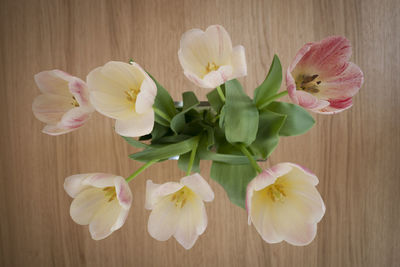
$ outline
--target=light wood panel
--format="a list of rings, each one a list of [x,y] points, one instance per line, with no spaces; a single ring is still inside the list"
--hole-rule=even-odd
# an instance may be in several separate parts
[[[77,1],[45,0],[41,1],[1,0],[0,5],[0,128],[0,173],[1,177],[0,196],[0,265],[5,266],[397,266],[400,261],[400,179],[399,155],[400,147],[399,93],[400,52],[399,42],[400,8],[397,0],[281,1]],[[91,240],[87,228],[75,224],[69,217],[70,199],[63,190],[63,179],[71,174],[89,172],[107,172],[127,176],[141,165],[126,157],[133,150],[112,130],[113,122],[97,113],[81,130],[59,137],[51,137],[40,133],[43,125],[32,116],[31,101],[39,93],[32,76],[42,70],[58,68],[84,78],[90,70],[111,60],[127,60],[132,57],[163,83],[176,100],[184,90],[194,90],[203,100],[207,91],[197,88],[184,77],[177,58],[180,36],[186,30],[196,27],[204,29],[210,24],[223,24],[230,33],[234,44],[245,45],[249,75],[241,79],[249,95],[263,79],[274,53],[279,54],[285,69],[302,44],[336,34],[344,35],[352,41],[353,59],[365,72],[365,84],[355,99],[354,108],[335,116],[316,115],[317,125],[306,135],[293,138],[282,138],[279,146],[265,166],[284,161],[296,162],[312,169],[320,178],[319,188],[327,207],[326,215],[318,226],[318,234],[313,243],[305,247],[295,247],[284,243],[272,245],[264,243],[253,227],[248,226],[245,211],[231,204],[220,186],[209,178],[210,163],[202,164],[202,172],[215,191],[216,200],[207,206],[210,225],[191,250],[186,251],[172,239],[164,243],[153,240],[146,231],[148,213],[144,208],[145,181],[150,178],[158,183],[177,179],[184,175],[171,160],[144,172],[131,186],[134,196],[133,206],[125,226],[105,240],[98,242]]]

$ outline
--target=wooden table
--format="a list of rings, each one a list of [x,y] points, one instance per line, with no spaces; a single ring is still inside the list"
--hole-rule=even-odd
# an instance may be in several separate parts
[[[289,1],[183,1],[77,1],[45,0],[41,1],[3,0],[0,4],[0,118],[0,171],[1,175],[0,198],[0,266],[398,266],[400,259],[400,107],[400,5],[397,0]],[[314,171],[320,178],[319,190],[328,207],[325,216],[318,226],[318,236],[308,247],[295,247],[285,243],[271,245],[264,242],[253,227],[248,227],[246,211],[230,203],[223,189],[209,178],[210,163],[201,164],[202,173],[214,189],[216,197],[207,207],[210,225],[191,250],[186,251],[173,239],[166,242],[158,242],[150,237],[146,229],[149,212],[144,209],[145,180],[150,179],[156,182],[176,181],[184,175],[172,160],[147,170],[130,185],[135,198],[130,214],[124,227],[105,240],[96,242],[91,239],[87,228],[74,223],[69,216],[70,199],[63,189],[64,178],[72,174],[90,172],[106,172],[127,176],[141,165],[127,158],[133,150],[113,130],[113,121],[96,113],[83,129],[55,138],[41,133],[43,124],[34,118],[31,109],[32,100],[39,93],[32,76],[43,70],[59,68],[84,79],[90,70],[111,60],[126,61],[133,58],[154,75],[178,101],[185,90],[194,90],[201,100],[208,91],[196,87],[184,77],[177,55],[181,34],[192,27],[204,29],[210,24],[223,24],[230,34],[234,45],[241,44],[246,48],[248,76],[240,79],[249,95],[264,78],[274,54],[278,54],[285,69],[303,44],[337,34],[346,36],[354,46],[352,59],[365,73],[365,82],[351,109],[335,116],[315,115],[316,125],[307,135],[283,139],[264,167],[285,161],[302,164]]]

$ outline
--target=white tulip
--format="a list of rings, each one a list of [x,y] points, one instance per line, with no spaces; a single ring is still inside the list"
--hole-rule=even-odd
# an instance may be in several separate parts
[[[34,76],[35,81],[41,92],[44,93],[35,98],[32,105],[32,110],[36,118],[47,124],[43,129],[43,132],[50,135],[58,135],[70,132],[79,128],[89,119],[91,114],[94,110],[89,101],[89,92],[85,83],[80,79],[60,70],[42,71]]]
[[[156,84],[139,65],[135,63],[131,64],[112,61],[91,71],[87,77],[87,82],[90,89],[90,99],[93,105],[98,112],[110,118],[116,119],[115,130],[118,134],[125,136],[134,137],[145,135],[152,131],[154,124],[154,112],[152,108],[157,92]]]
[[[150,235],[154,238],[160,241],[168,240],[172,235],[186,249],[190,249],[194,244],[199,236],[204,232],[207,226],[207,216],[203,201],[211,202],[214,198],[214,193],[208,184],[198,173],[182,178],[179,183],[175,182],[168,182],[164,184],[155,184],[150,180],[147,181],[146,195],[146,209],[152,210],[148,223],[148,230]]]
[[[65,191],[74,199],[71,204],[70,209],[70,214],[72,218],[77,224],[84,225],[89,225],[89,229],[91,236],[94,240],[99,240],[107,237],[116,230],[122,227],[127,217],[132,201],[132,194],[128,184],[123,177],[110,174],[96,173],[90,174],[78,174],[66,178],[64,184]]]
[[[179,60],[182,67],[187,78],[193,82],[198,86],[204,88],[215,88],[229,80],[247,75],[247,68],[245,56],[245,50],[243,46],[239,45],[232,48],[232,43],[229,35],[223,27],[219,25],[212,25],[207,28],[205,32],[199,29],[192,29],[183,34],[180,43],[180,49],[178,53]]]
[[[264,241],[271,243],[277,243],[284,240],[292,245],[303,246],[309,244],[315,237],[317,229],[317,224],[322,218],[325,212],[325,205],[320,195],[315,187],[318,183],[318,178],[306,169],[298,165],[291,163],[280,163],[262,172],[248,184],[246,199],[246,207],[248,214],[248,224],[252,222]]]

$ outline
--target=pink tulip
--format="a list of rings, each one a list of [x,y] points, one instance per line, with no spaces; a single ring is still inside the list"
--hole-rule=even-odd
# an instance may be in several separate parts
[[[67,133],[82,127],[94,110],[89,101],[89,91],[85,83],[80,79],[60,70],[42,71],[34,76],[37,85],[42,93],[34,99],[32,106],[33,113],[37,119],[47,124],[43,129],[43,132],[50,135],[58,135]]]
[[[305,108],[317,113],[328,114],[334,114],[350,108],[353,103],[352,98],[359,90],[363,82],[363,74],[360,68],[349,60],[352,52],[350,42],[345,37],[337,36],[333,36],[316,43],[308,43],[301,48],[295,57],[286,74],[286,82],[289,95],[293,102]]]

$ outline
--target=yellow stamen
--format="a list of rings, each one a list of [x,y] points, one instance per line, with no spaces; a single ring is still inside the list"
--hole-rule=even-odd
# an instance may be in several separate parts
[[[140,92],[140,89],[138,88],[129,88],[129,89],[125,91],[126,97],[129,102],[132,103],[134,109],[136,101],[137,97],[137,96]]]
[[[175,202],[175,206],[179,208],[183,208],[187,201],[191,196],[193,194],[191,190],[185,186],[176,192],[172,195],[171,200],[173,202]]]
[[[105,192],[105,197],[108,198],[108,202],[110,202],[116,198],[116,194],[115,187],[106,187],[102,190]]]
[[[267,194],[271,199],[274,202],[279,201],[283,203],[286,197],[286,194],[283,189],[285,188],[280,184],[275,183],[265,188]]]
[[[206,73],[210,73],[211,71],[215,71],[219,69],[219,66],[217,65],[213,62],[209,62],[206,67]]]
[[[309,93],[317,93],[320,91],[319,86],[321,83],[321,81],[317,79],[319,75],[317,74],[313,74],[315,75],[299,75],[296,80],[296,86],[297,90],[303,90]]]
[[[71,105],[75,107],[79,107],[79,104],[75,97],[73,95]]]

